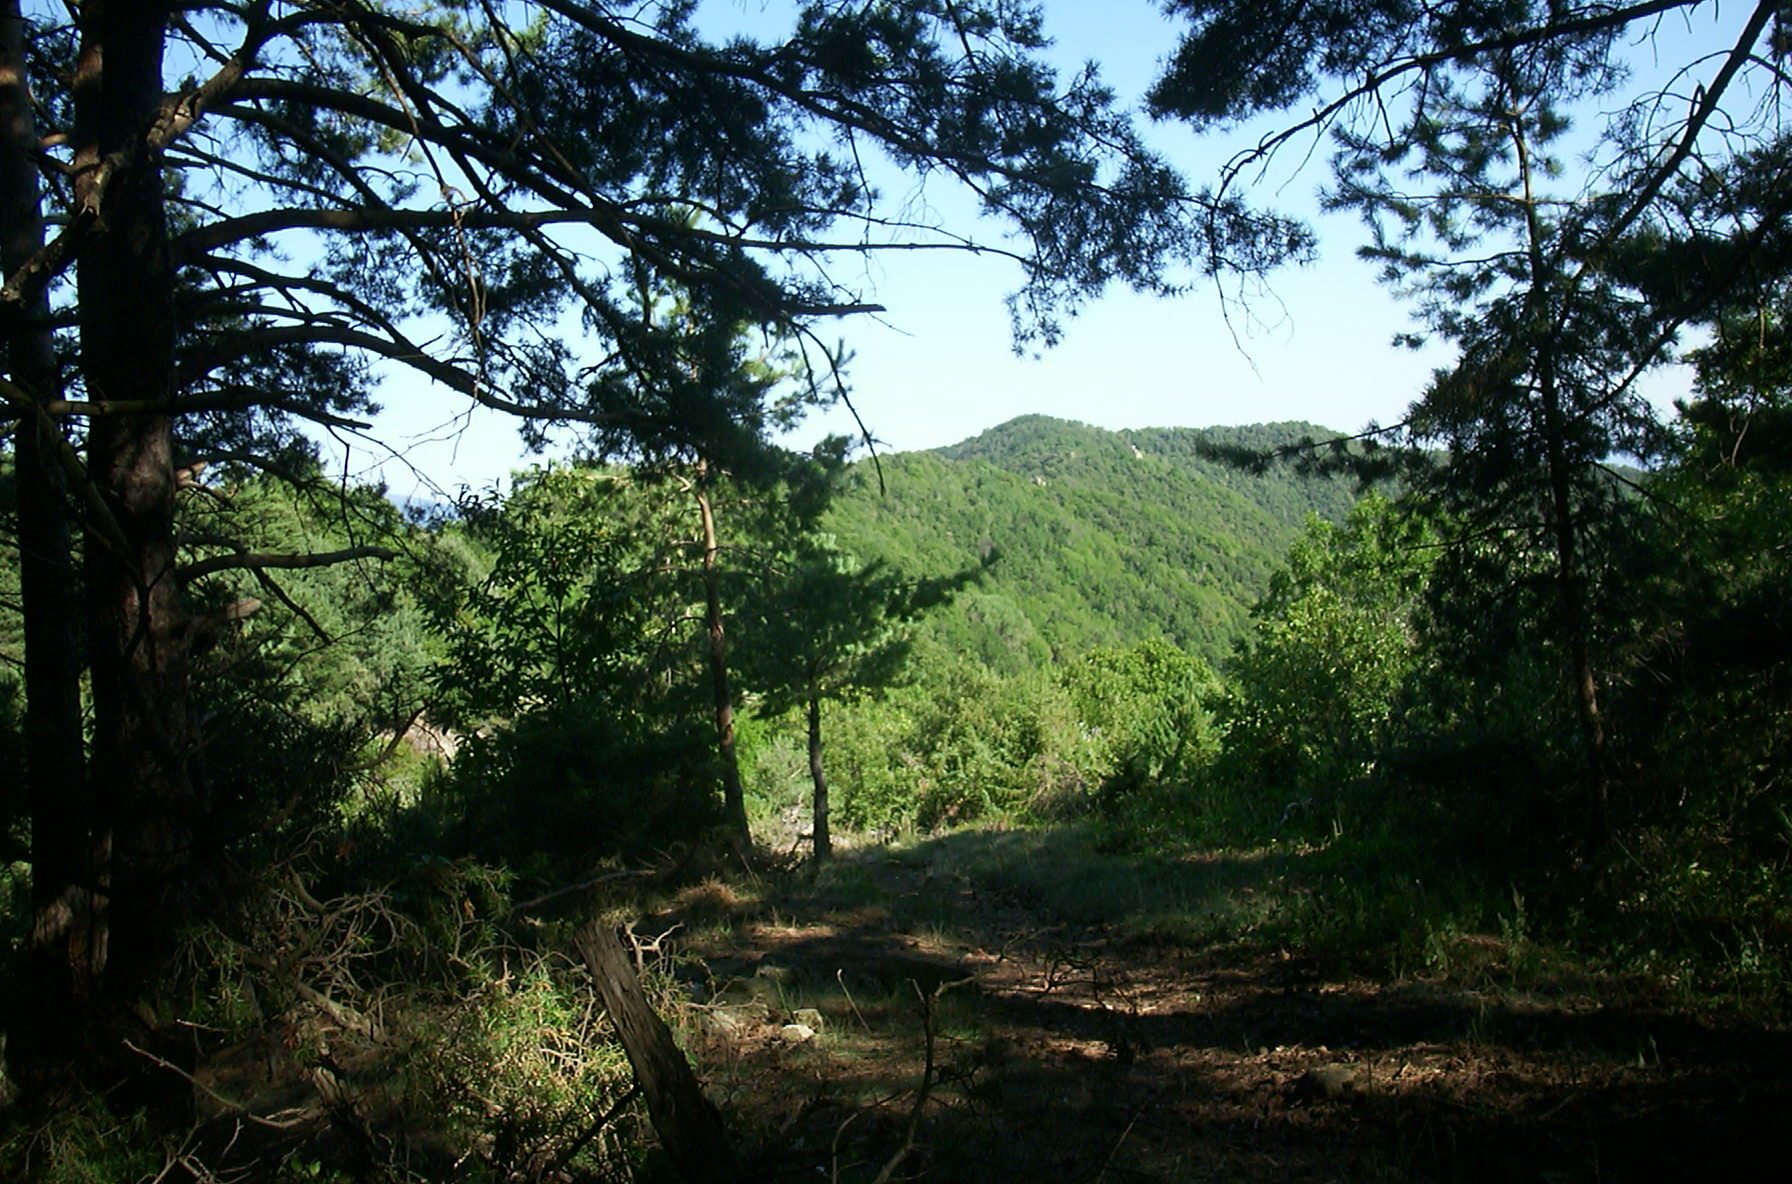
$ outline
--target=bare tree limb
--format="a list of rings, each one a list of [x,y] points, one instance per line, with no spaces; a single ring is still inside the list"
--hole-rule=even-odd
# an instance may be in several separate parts
[[[124,1047],[161,1068],[177,1075],[221,1105],[228,1111],[262,1127],[277,1130],[289,1130],[315,1120],[318,1114],[302,1109],[292,1117],[284,1119],[267,1118],[255,1113],[245,1106],[227,1097],[175,1064],[138,1046],[128,1039],[123,1039]]]
[[[327,552],[296,554],[264,553],[242,553],[206,558],[184,566],[177,573],[182,583],[189,583],[210,574],[230,569],[301,569],[327,566],[360,559],[392,560],[398,557],[396,553],[384,547],[362,546]]]
[[[974,975],[938,984],[930,994],[923,993],[918,983],[911,982],[921,1003],[924,1028],[924,1059],[923,1074],[906,1122],[903,1142],[885,1163],[873,1183],[887,1184],[914,1150],[921,1116],[937,1079],[936,1068],[937,1004],[947,991],[976,982]]]

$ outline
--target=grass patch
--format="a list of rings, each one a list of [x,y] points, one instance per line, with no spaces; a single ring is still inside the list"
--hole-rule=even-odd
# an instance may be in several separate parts
[[[1274,924],[1292,898],[1294,876],[1308,853],[1274,848],[1199,853],[1125,850],[1115,845],[1113,832],[1093,822],[1078,822],[1050,828],[1018,830],[966,830],[927,840],[913,849],[930,865],[936,885],[949,890],[932,894],[938,899],[960,884],[1014,896],[1023,903],[1070,925],[1106,927],[1128,940],[1188,943],[1242,937]]]

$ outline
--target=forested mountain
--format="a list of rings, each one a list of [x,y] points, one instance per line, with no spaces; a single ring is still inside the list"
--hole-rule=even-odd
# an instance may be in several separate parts
[[[1210,459],[1203,446],[1233,443],[1264,449],[1331,432],[1293,423],[1210,429],[1160,428],[1116,432],[1039,415],[1022,416],[952,447],[882,458],[880,466],[861,460],[827,521],[845,548],[911,573],[940,573],[998,556],[983,579],[925,626],[950,647],[1010,671],[1106,645],[1126,645],[1157,635],[1215,662],[1245,627],[1250,608],[1310,513],[1340,520],[1355,497],[1349,482],[1296,476],[1284,469],[1253,475]]]

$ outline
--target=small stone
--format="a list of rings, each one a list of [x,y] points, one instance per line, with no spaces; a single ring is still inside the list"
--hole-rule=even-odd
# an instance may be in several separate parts
[[[791,1023],[783,1026],[780,1030],[780,1037],[788,1043],[804,1043],[814,1040],[816,1036],[815,1030],[804,1024],[798,1023]]]
[[[777,980],[767,977],[733,978],[720,986],[712,1002],[729,1005],[755,1003],[762,1005],[778,1005],[783,990]]]
[[[784,985],[790,984],[795,976],[795,971],[791,968],[767,962],[761,962],[754,971],[755,977],[767,980]]]
[[[1337,1100],[1357,1090],[1360,1066],[1349,1064],[1332,1064],[1310,1070],[1301,1076],[1290,1088],[1291,1095],[1298,1100]]]
[[[818,1033],[825,1028],[825,1022],[819,1010],[814,1008],[799,1008],[794,1011],[791,1017],[794,1024],[807,1027]]]
[[[731,1038],[749,1029],[767,1023],[769,1019],[769,1010],[763,1002],[749,1002],[740,1004],[714,1006],[698,1012],[700,1026],[705,1034],[713,1038]]]

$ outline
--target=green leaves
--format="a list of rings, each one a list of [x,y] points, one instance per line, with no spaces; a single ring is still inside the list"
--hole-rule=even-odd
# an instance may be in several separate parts
[[[865,563],[840,550],[826,536],[791,540],[745,594],[738,647],[746,685],[763,696],[764,711],[775,714],[816,698],[837,699],[862,691],[885,689],[896,681],[909,648],[908,625],[921,614],[950,596],[953,581],[907,577],[880,563]]]
[[[1219,697],[1220,683],[1206,663],[1158,639],[1123,649],[1095,649],[1067,667],[1062,676],[1076,710],[1076,718],[1084,735],[1094,740],[1100,750],[1099,780],[1104,801],[1113,806],[1133,790],[1170,784],[1185,784],[1211,761],[1218,751],[1219,737],[1208,708]]]
[[[1273,578],[1270,591],[1255,609],[1256,628],[1227,665],[1228,691],[1218,711],[1225,731],[1225,758],[1230,776],[1262,795],[1332,793],[1365,772],[1387,738],[1400,693],[1419,663],[1413,618],[1435,551],[1388,500],[1372,495],[1359,504],[1342,528],[1316,521],[1290,551],[1286,567]]]
[[[1303,424],[1213,431],[1162,429],[1117,433],[1030,415],[938,452],[885,458],[886,492],[880,493],[865,467],[845,486],[825,522],[853,550],[910,571],[951,571],[996,550],[1002,555],[980,586],[920,624],[917,632],[1010,674],[1099,647],[1123,647],[1159,635],[1215,664],[1248,624],[1248,611],[1310,511],[1341,518],[1352,498],[1343,481],[1302,480],[1282,470],[1249,476],[1207,457],[1205,446],[1226,439],[1268,448],[1299,438]]]
[[[688,629],[679,628],[689,602],[670,559],[691,528],[665,489],[643,489],[622,472],[589,467],[540,469],[519,480],[508,498],[469,506],[463,526],[451,528],[448,535],[464,532],[479,565],[471,580],[434,606],[449,647],[440,682],[460,717],[470,722],[491,718],[507,719],[540,707],[568,708],[576,702],[628,714],[656,695],[659,669],[687,661]]]
[[[1607,840],[1615,777],[1603,698],[1617,672],[1616,639],[1633,626],[1612,608],[1624,596],[1620,558],[1640,540],[1639,505],[1606,467],[1621,459],[1660,460],[1667,437],[1639,379],[1668,362],[1677,333],[1731,299],[1743,302],[1778,268],[1788,212],[1783,168],[1759,166],[1783,155],[1786,80],[1762,54],[1773,6],[1744,7],[1740,23],[1718,13],[1730,50],[1685,64],[1673,85],[1691,90],[1691,103],[1627,84],[1628,30],[1692,4],[1671,1],[1623,6],[1495,1],[1439,6],[1370,1],[1256,8],[1201,0],[1175,5],[1194,25],[1153,99],[1159,108],[1206,124],[1312,99],[1312,114],[1268,135],[1228,167],[1229,182],[1295,139],[1324,130],[1336,139],[1328,206],[1358,211],[1369,228],[1362,254],[1382,265],[1382,279],[1411,302],[1418,329],[1404,340],[1438,339],[1457,353],[1416,398],[1403,426],[1409,453],[1441,462],[1409,465],[1406,495],[1448,534],[1448,549],[1430,584],[1429,640],[1443,667],[1461,672],[1433,683],[1439,714],[1483,718],[1482,703],[1505,703],[1502,730],[1528,714],[1535,737],[1498,742],[1525,757],[1579,750],[1551,773],[1581,784],[1588,847]],[[1374,720],[1355,699],[1346,670],[1367,672],[1367,704],[1383,698],[1372,677],[1388,663],[1340,604],[1303,591],[1275,609],[1288,630],[1243,667],[1269,685],[1285,679],[1267,659],[1278,654],[1310,667],[1324,650],[1358,654],[1320,683],[1333,691],[1317,740],[1271,720],[1252,723],[1266,737],[1280,737],[1294,769],[1331,750],[1352,767]],[[1571,137],[1576,114],[1591,127]]]

